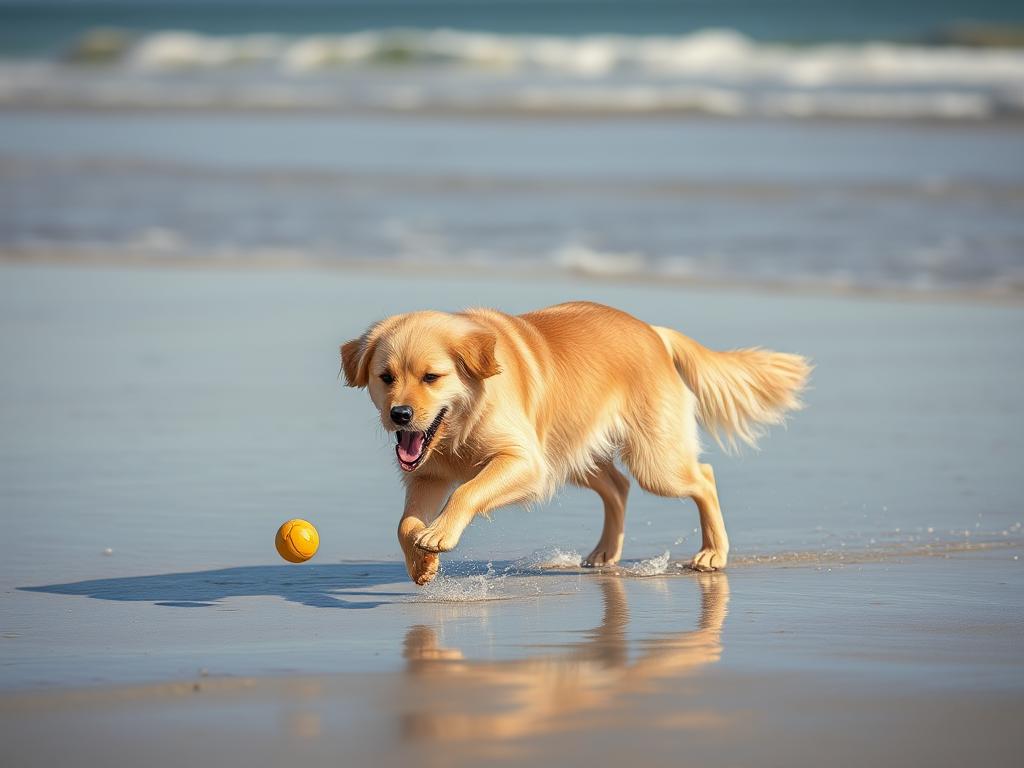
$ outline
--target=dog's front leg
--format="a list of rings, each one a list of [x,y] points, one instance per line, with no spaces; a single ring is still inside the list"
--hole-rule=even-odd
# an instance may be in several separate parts
[[[410,578],[419,585],[424,585],[433,579],[437,572],[439,564],[437,555],[419,550],[415,545],[415,540],[437,515],[451,487],[450,481],[428,477],[412,477],[407,480],[405,507],[398,528],[398,537],[405,559]]]
[[[456,546],[464,530],[475,516],[506,505],[523,502],[535,497],[540,479],[540,474],[534,464],[521,456],[501,455],[491,459],[476,476],[454,491],[441,514],[415,538],[415,545],[419,550],[432,553],[448,551]]]

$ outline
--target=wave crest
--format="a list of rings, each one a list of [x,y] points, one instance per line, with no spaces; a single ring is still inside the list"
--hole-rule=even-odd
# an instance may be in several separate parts
[[[731,29],[710,29],[679,36],[586,35],[582,36],[509,35],[451,30],[399,29],[298,37],[264,34],[219,37],[184,31],[160,31],[135,40],[111,30],[91,30],[76,47],[77,59],[118,57],[128,66],[150,71],[166,71],[268,64],[294,74],[341,67],[374,66],[456,67],[489,71],[539,71],[572,76],[605,77],[618,72],[659,76],[768,81],[806,86],[854,82],[929,83],[1002,83],[1019,85],[1024,77],[1024,51],[1014,48],[975,48],[964,46],[926,46],[889,43],[829,44],[798,46],[757,42]]]
[[[419,110],[591,114],[695,113],[722,116],[977,119],[1024,115],[1024,49],[858,43],[799,46],[757,42],[731,29],[713,29],[682,36],[537,36],[439,30],[378,30],[347,34],[292,37],[266,34],[216,37],[187,31],[163,31],[138,37],[114,30],[92,30],[57,63],[37,60],[0,60],[0,105],[120,108],[315,109]]]

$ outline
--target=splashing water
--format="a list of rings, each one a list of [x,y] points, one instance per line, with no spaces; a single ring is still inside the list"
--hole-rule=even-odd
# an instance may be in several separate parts
[[[518,570],[555,569],[561,568],[570,569],[579,568],[583,559],[579,552],[572,549],[564,550],[558,547],[552,547],[535,551],[529,555],[516,561],[512,566]]]
[[[434,580],[425,586],[422,592],[422,599],[431,602],[467,602],[509,598],[509,595],[501,593],[501,588],[505,581],[508,572],[497,575],[492,563],[488,562],[486,573],[461,576],[450,575],[440,571]]]
[[[670,558],[670,552],[666,550],[661,556],[654,557],[631,564],[622,566],[622,573],[629,576],[644,577],[660,575],[664,574],[668,569]]]
[[[512,599],[529,597],[571,594],[581,589],[577,580],[580,575],[582,556],[575,550],[552,547],[539,550],[512,562],[495,564],[488,561],[485,573],[458,573],[459,563],[453,564],[456,572],[442,570],[419,594],[423,601],[454,603]],[[572,576],[574,571],[576,578],[568,580],[554,580],[537,578],[550,569],[567,571],[566,576]],[[666,564],[659,559],[663,572]]]

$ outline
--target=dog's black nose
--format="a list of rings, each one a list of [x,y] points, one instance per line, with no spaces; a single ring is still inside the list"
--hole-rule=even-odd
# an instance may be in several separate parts
[[[412,419],[413,415],[413,409],[409,406],[402,405],[392,407],[390,411],[391,418],[394,423],[401,426],[407,425]]]

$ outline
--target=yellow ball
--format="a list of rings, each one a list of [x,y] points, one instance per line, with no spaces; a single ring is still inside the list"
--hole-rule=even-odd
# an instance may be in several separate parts
[[[282,558],[293,563],[300,563],[309,560],[316,554],[319,544],[319,536],[315,527],[307,521],[300,519],[293,519],[286,522],[279,528],[275,540],[276,549]]]

